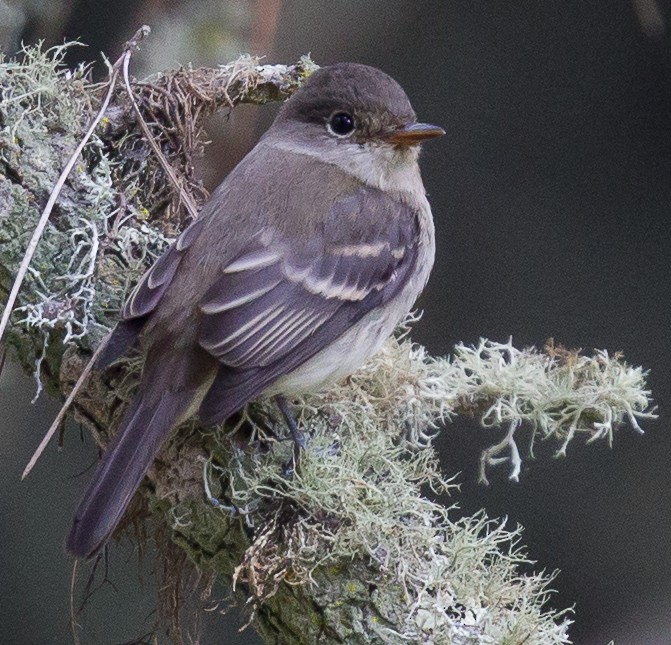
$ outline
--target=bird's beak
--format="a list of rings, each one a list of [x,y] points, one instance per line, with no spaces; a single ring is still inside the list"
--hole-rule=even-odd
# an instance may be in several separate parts
[[[389,135],[385,137],[385,140],[396,145],[408,146],[418,144],[427,139],[443,136],[445,132],[441,127],[434,125],[422,123],[411,123],[397,129]]]

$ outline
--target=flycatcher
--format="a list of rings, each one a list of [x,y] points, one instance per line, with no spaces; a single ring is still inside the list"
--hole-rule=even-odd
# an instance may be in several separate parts
[[[173,428],[197,412],[203,424],[219,424],[258,396],[299,394],[348,375],[377,350],[410,309],[427,281],[434,259],[434,225],[418,167],[419,143],[445,134],[440,127],[419,123],[404,90],[390,77],[373,67],[344,63],[319,69],[282,108],[270,129],[210,197],[197,218],[147,272],[130,297],[99,364],[108,365],[139,343],[146,357],[141,384],[76,511],[66,547],[74,556],[91,556],[101,548],[117,526],[140,483]]]

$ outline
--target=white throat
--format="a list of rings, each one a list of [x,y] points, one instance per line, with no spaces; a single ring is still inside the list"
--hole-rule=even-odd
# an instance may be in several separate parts
[[[318,150],[300,141],[294,141],[275,139],[268,145],[292,153],[307,155],[336,166],[365,184],[386,192],[398,193],[400,197],[416,206],[422,206],[427,202],[417,160],[419,153],[418,147],[400,148],[383,143],[345,144],[338,142],[322,147]]]

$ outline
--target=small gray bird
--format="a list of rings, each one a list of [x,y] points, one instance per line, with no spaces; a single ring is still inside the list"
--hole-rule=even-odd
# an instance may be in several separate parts
[[[214,192],[196,219],[145,275],[129,299],[98,366],[106,366],[140,342],[146,358],[139,391],[96,470],[92,482],[77,508],[66,546],[76,556],[87,557],[96,553],[111,535],[170,431],[197,411],[203,424],[219,424],[258,396],[289,395],[315,389],[351,373],[385,341],[412,306],[427,281],[434,259],[434,225],[417,163],[420,141],[445,134],[440,127],[419,123],[405,92],[393,79],[375,68],[348,62],[319,69],[282,108],[270,129]]]

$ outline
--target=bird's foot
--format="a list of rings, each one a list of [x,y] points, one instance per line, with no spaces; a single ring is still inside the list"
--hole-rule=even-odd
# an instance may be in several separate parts
[[[286,477],[291,477],[298,469],[300,465],[300,458],[301,450],[305,449],[307,445],[304,435],[299,429],[295,418],[291,410],[285,397],[281,395],[275,395],[275,401],[288,427],[294,443],[294,448],[292,458],[285,466],[283,470]]]

